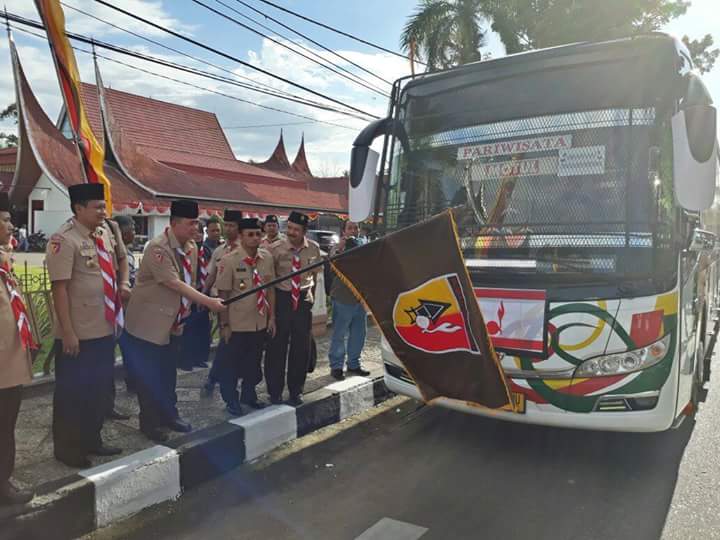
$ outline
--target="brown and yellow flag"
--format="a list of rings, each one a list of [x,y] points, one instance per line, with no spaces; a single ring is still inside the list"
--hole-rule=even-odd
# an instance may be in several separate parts
[[[80,95],[80,86],[81,82],[78,69],[73,50],[65,33],[65,23],[64,14],[59,0],[35,0],[36,7],[45,26],[52,55],[54,59],[68,118],[72,129],[80,148],[82,163],[87,181],[91,183],[102,183],[105,187],[106,200],[108,213],[112,213],[111,184],[104,172],[104,149],[97,140],[90,126]]]
[[[335,271],[354,291],[372,313],[393,351],[417,385],[425,401],[430,402],[439,398],[446,398],[492,409],[512,408],[508,386],[487,332],[459,246],[452,212],[448,211],[424,222],[389,235],[360,248],[332,263]]]

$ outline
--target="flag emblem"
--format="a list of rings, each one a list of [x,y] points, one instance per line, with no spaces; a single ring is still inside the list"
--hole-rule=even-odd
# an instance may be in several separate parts
[[[442,353],[460,351],[479,353],[479,348],[465,317],[466,308],[460,280],[456,273],[432,278],[414,289],[401,293],[396,301],[393,313],[393,322],[396,331],[404,342],[414,348],[429,353]]]

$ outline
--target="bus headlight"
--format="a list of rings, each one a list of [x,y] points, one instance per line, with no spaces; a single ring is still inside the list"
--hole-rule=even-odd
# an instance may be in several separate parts
[[[574,377],[593,377],[618,375],[646,369],[660,362],[665,356],[668,350],[670,342],[670,333],[659,340],[642,348],[625,352],[599,356],[591,358],[583,362],[575,371]]]

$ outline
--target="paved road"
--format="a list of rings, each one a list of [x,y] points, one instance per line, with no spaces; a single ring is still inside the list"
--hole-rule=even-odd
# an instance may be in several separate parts
[[[100,534],[99,538],[150,539],[357,539],[365,540],[496,539],[611,539],[704,538],[720,538],[720,423],[720,375],[716,377],[696,423],[687,422],[677,431],[649,435],[598,433],[506,424],[398,400],[381,414],[349,426],[333,427],[322,441],[305,438],[275,457],[275,462],[233,472],[189,493],[176,503],[145,512],[122,525]]]

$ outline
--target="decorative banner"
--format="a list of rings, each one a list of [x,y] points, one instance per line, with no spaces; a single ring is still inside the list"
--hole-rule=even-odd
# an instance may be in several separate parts
[[[52,55],[55,61],[56,69],[65,103],[67,116],[79,147],[86,180],[91,183],[102,183],[105,187],[106,205],[108,213],[112,212],[111,184],[104,172],[104,149],[96,139],[89,122],[80,97],[80,86],[81,82],[73,50],[65,33],[65,19],[59,0],[35,0],[36,7],[45,26]]]
[[[552,151],[564,149],[568,149],[572,147],[572,135],[551,135],[542,137],[510,141],[502,141],[478,145],[462,147],[458,148],[457,160],[468,160],[480,158],[490,158],[499,156],[514,155],[532,152],[537,152]]]
[[[495,409],[514,409],[503,372],[489,338],[459,246],[455,223],[451,212],[447,211],[422,223],[401,230],[359,248],[332,263],[337,275],[348,285],[370,310],[393,351],[417,385],[424,400],[431,403],[438,398],[446,398],[477,406]]]
[[[521,353],[541,355],[546,351],[546,293],[541,290],[527,290],[475,288],[475,295],[486,323],[488,332],[495,347],[504,351],[516,354]]]
[[[558,156],[521,160],[513,160],[500,162],[484,163],[473,165],[471,181],[475,182],[480,182],[493,179],[509,179],[521,177],[556,175],[558,171]]]

